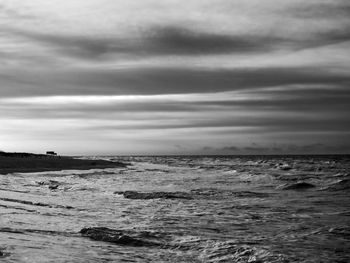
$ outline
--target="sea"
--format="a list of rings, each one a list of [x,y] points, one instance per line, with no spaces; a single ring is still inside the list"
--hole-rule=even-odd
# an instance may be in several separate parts
[[[92,262],[248,262],[314,262],[350,262],[350,155],[286,156],[99,156],[79,157],[86,159],[100,159],[125,162],[127,167],[89,170],[70,170],[34,173],[17,173],[0,176],[0,262],[26,263],[53,262],[87,263]]]

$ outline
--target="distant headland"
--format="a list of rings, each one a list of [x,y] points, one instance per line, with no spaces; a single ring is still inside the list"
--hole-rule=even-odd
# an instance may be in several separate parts
[[[63,170],[78,170],[99,169],[121,167],[125,167],[127,164],[120,162],[115,162],[103,160],[84,160],[66,156],[58,156],[50,153],[46,154],[39,154],[20,152],[0,152],[0,174],[4,174],[22,172],[20,173],[31,172],[56,171]]]

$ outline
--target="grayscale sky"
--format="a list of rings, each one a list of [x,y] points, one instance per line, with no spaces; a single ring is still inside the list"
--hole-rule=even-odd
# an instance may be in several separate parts
[[[0,150],[40,152],[54,150],[62,154],[243,154],[274,153],[350,153],[350,137],[350,0],[111,0],[0,0]]]

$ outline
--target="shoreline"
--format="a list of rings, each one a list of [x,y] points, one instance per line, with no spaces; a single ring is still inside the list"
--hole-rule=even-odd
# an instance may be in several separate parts
[[[111,168],[126,167],[128,164],[120,162],[115,162],[103,160],[95,160],[77,159],[72,157],[62,156],[53,156],[41,154],[23,153],[14,153],[0,152],[0,174],[22,173],[41,172],[51,171],[72,170],[79,170],[100,169]]]

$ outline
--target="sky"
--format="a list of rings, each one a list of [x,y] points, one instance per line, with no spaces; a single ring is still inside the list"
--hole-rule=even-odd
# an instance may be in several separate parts
[[[139,0],[0,0],[0,151],[25,151],[38,153],[53,150],[66,155],[119,154],[268,154],[303,153],[350,153],[350,54],[350,1],[346,0]]]

